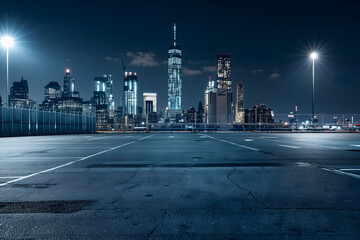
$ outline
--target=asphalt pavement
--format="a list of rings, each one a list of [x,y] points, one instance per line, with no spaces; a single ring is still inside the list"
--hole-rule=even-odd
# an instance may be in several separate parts
[[[166,133],[98,134],[14,137],[0,138],[0,239],[278,239],[360,239],[360,133],[296,133],[224,132],[220,133]]]

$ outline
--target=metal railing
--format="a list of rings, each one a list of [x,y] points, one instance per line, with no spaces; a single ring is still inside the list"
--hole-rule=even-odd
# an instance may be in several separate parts
[[[62,112],[46,111],[35,109],[16,108],[6,107],[0,107],[0,136],[25,135],[61,134],[78,133],[88,133],[96,131],[96,118],[94,114],[79,114]]]

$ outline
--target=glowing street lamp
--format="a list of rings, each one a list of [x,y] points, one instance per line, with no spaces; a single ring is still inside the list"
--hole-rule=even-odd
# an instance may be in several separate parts
[[[312,93],[312,121],[314,124],[315,118],[314,101],[314,91],[315,75],[315,60],[317,59],[318,55],[316,52],[312,52],[310,55],[311,60],[312,58],[313,64],[313,76]]]
[[[7,53],[7,68],[6,66],[7,72],[7,83],[6,94],[6,98],[7,106],[9,106],[9,96],[8,92],[9,86],[9,48],[13,46],[14,42],[13,38],[7,35],[6,35],[1,38],[1,42],[4,48],[5,46]]]

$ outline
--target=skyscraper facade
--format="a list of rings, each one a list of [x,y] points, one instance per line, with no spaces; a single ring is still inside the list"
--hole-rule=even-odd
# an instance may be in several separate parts
[[[173,44],[169,47],[168,52],[168,118],[172,121],[176,119],[176,114],[181,113],[182,107],[182,80],[181,75],[182,55],[182,51],[180,47],[176,42],[176,24],[174,24],[174,35]]]
[[[235,118],[235,122],[238,123],[244,123],[245,121],[245,117],[244,100],[244,86],[243,82],[238,82],[237,85],[237,96],[236,101]]]
[[[78,91],[75,91],[75,82],[74,78],[72,78],[70,74],[71,72],[69,68],[68,67],[65,71],[64,82],[64,88],[62,97],[58,99],[57,108],[59,111],[63,111],[77,113],[81,113],[82,111],[82,100]]]
[[[105,87],[105,91],[107,99],[107,101],[109,109],[109,118],[112,119],[114,118],[115,104],[113,93],[113,81],[111,77],[112,76],[108,74],[103,76],[107,79]]]
[[[68,67],[65,72],[66,73],[64,77],[64,85],[63,96],[66,97],[72,97],[73,91],[74,93],[75,86],[75,82],[74,78],[72,78],[70,74],[70,70]]]
[[[218,54],[217,59],[217,88],[220,89],[226,89],[231,91],[232,87],[231,72],[231,55],[229,54]]]
[[[124,114],[129,115],[136,115],[137,113],[137,107],[138,101],[137,97],[138,93],[137,78],[137,73],[135,72],[125,72],[124,81]]]
[[[29,103],[29,99],[28,95],[29,91],[28,85],[28,81],[22,78],[21,76],[21,80],[18,82],[13,82],[13,85],[10,90],[9,102],[11,107],[20,108],[25,108],[27,107]]]
[[[233,122],[233,110],[232,91],[231,68],[231,58],[230,54],[218,54],[217,59],[217,84],[216,107],[216,123],[228,123]]]
[[[157,93],[143,93],[144,105],[144,112],[145,114],[149,114],[157,111]]]
[[[44,100],[40,106],[38,107],[41,109],[47,111],[53,111],[57,110],[58,102],[58,101],[61,97],[62,92],[61,91],[61,87],[58,82],[49,82],[44,88],[44,96],[45,96]]]
[[[95,87],[94,92],[94,96],[97,95],[100,105],[105,104],[107,104],[109,109],[109,118],[112,119],[114,118],[115,103],[113,93],[113,81],[110,74],[104,74],[103,77],[95,77],[94,80]],[[104,98],[106,99],[101,99]]]
[[[205,102],[204,117],[205,118],[204,121],[206,123],[216,123],[216,97],[217,89],[215,83],[215,81],[211,78],[213,77],[209,77],[208,85],[205,91],[205,99],[204,104]]]

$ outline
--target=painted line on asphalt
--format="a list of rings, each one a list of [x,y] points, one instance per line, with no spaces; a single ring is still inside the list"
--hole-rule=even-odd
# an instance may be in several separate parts
[[[325,148],[336,149],[343,150],[343,148],[341,148],[333,146],[329,146],[317,144],[305,143],[301,141],[297,142],[297,144],[305,145],[306,146],[310,146],[312,147],[317,146]],[[288,143],[288,141],[284,141],[275,139],[263,138],[263,140],[266,140],[275,142],[284,143]]]
[[[93,157],[112,151],[126,146],[148,138],[153,136],[155,135],[149,135],[149,136],[138,139],[139,140],[129,142],[118,146],[89,155],[80,159],[63,164],[55,167],[44,170],[25,176],[3,183],[0,184],[0,187],[8,185],[12,183],[16,182],[32,177],[45,173],[50,172],[63,167],[71,165],[75,163],[80,162]]]
[[[20,178],[23,176],[7,176],[5,177],[0,177],[0,179],[7,179],[16,178]]]
[[[322,168],[323,170],[328,171],[341,175],[349,176],[357,179],[360,179],[360,175],[355,174],[346,172],[339,170],[326,168]]]
[[[335,173],[340,175],[354,177],[352,178],[360,179],[360,175],[355,174],[346,172],[340,170],[327,168],[325,167],[319,166],[321,165],[307,163],[301,162],[297,162],[296,164],[300,167],[315,167],[326,171]]]
[[[200,133],[200,135],[205,136],[212,139],[223,142],[236,146],[250,150],[255,151],[260,151],[260,150],[255,148],[239,144],[232,142],[222,139],[217,138],[203,134]]]
[[[288,145],[277,145],[279,146],[289,148],[295,149],[299,149],[300,147]]]
[[[295,163],[300,167],[315,167],[326,171],[335,173],[341,175],[351,177],[358,179],[360,179],[360,175],[355,174],[341,171],[342,169],[339,170],[335,169],[328,168],[320,166],[320,165],[308,163],[300,162]]]
[[[349,146],[360,147],[360,145],[351,145]]]
[[[338,169],[341,171],[360,171],[360,169]]]
[[[108,138],[111,136],[105,136],[103,137],[99,137],[95,138],[87,139],[87,141],[92,141],[100,139]]]
[[[139,139],[135,141],[140,141],[151,137],[156,135],[158,134],[153,134],[155,135],[150,135]]]

